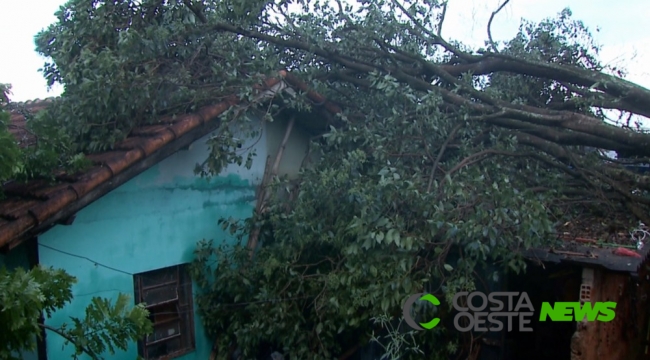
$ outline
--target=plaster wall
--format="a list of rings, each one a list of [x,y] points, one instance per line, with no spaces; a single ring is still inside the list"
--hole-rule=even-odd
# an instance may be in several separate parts
[[[310,135],[300,125],[299,121],[296,121],[286,144],[278,169],[278,175],[282,176],[285,175],[290,178],[295,178],[299,173],[302,164],[309,151],[309,147]],[[267,149],[268,153],[271,158],[271,165],[274,162],[280,146],[285,135],[289,120],[287,119],[278,119],[271,123],[266,123],[267,141]]]
[[[39,237],[39,260],[42,265],[64,269],[79,280],[73,288],[74,301],[45,321],[48,325],[58,327],[72,317],[83,318],[85,308],[95,295],[115,299],[119,293],[134,294],[133,274],[181,264],[192,262],[196,243],[202,239],[213,239],[217,241],[229,241],[229,235],[222,231],[216,221],[221,217],[247,218],[251,216],[255,205],[256,188],[261,181],[268,152],[266,135],[258,139],[251,139],[242,149],[252,146],[257,152],[251,170],[232,164],[218,176],[208,181],[193,174],[194,167],[208,156],[207,136],[195,142],[187,149],[178,152],[92,203],[78,213],[73,224],[68,226],[58,225]],[[213,340],[206,336],[195,306],[195,351],[179,359],[208,359]],[[47,337],[47,354],[49,360],[70,359],[73,347],[64,345],[64,339],[54,335]],[[137,355],[137,346],[133,342],[127,351],[104,355],[106,359],[134,359]]]

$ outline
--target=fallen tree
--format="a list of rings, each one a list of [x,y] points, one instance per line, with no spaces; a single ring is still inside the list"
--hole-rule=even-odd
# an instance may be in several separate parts
[[[49,81],[65,83],[65,95],[32,123],[43,153],[63,154],[59,159],[108,148],[137,125],[156,120],[163,114],[182,113],[234,93],[245,99],[254,96],[253,86],[283,67],[341,108],[334,126],[311,144],[324,155],[317,164],[305,167],[291,197],[272,197],[247,223],[223,222],[244,240],[252,230],[263,244],[252,262],[245,246],[220,250],[207,241],[199,247],[193,275],[208,293],[198,300],[204,323],[216,340],[217,355],[223,359],[236,344],[249,358],[268,345],[282,350],[292,358],[333,358],[367,341],[374,326],[370,319],[380,315],[399,316],[404,298],[433,284],[431,292],[447,297],[462,289],[472,289],[487,270],[494,281],[504,269],[524,271],[521,249],[546,245],[554,239],[554,225],[584,215],[599,219],[608,213],[620,214],[616,226],[629,227],[640,221],[650,224],[649,177],[629,170],[632,165],[646,162],[650,152],[650,136],[632,122],[635,116],[650,115],[650,91],[623,79],[624,72],[600,64],[590,32],[567,11],[538,24],[524,22],[513,39],[502,44],[489,40],[484,49],[473,49],[442,37],[446,3],[434,1],[377,0],[354,3],[302,1],[302,11],[290,12],[290,1],[137,1],[88,2],[71,0],[57,16],[59,21],[37,36],[38,51],[52,59],[43,72]],[[475,341],[438,329],[417,334],[415,340],[430,358],[469,355]],[[199,171],[215,175],[233,152],[238,142],[225,132],[221,142],[212,144],[212,159]],[[319,108],[299,97],[285,100],[266,113],[271,118],[284,108]],[[223,129],[242,117],[241,111],[229,111]],[[49,172],[53,163],[36,162],[40,174]],[[286,189],[290,184],[277,178],[268,185]],[[603,155],[603,150],[616,151],[618,160]],[[214,255],[219,258],[217,269],[210,265]],[[497,10],[489,23],[499,19]],[[608,119],[618,111],[619,119]]]

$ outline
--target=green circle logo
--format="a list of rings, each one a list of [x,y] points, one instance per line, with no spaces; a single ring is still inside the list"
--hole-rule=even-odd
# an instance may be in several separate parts
[[[438,325],[440,321],[440,318],[435,318],[430,321],[426,323],[416,323],[411,316],[411,311],[413,304],[417,301],[427,301],[435,306],[439,306],[440,302],[434,295],[425,293],[419,293],[411,296],[407,299],[404,305],[403,311],[403,315],[404,319],[408,325],[414,329],[419,331],[427,329],[428,330],[432,329]]]

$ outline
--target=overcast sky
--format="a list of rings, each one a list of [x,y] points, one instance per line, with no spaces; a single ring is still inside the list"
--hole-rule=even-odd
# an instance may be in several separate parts
[[[650,17],[650,0],[621,0],[617,2],[609,0],[511,0],[510,4],[497,17],[492,29],[495,40],[511,39],[516,32],[521,18],[537,21],[556,14],[564,8],[570,5],[575,18],[583,20],[594,33],[597,42],[603,45],[601,58],[604,62],[625,65],[629,72],[628,79],[644,86],[650,88],[650,70],[644,69],[643,64],[650,64],[650,32],[642,30],[643,26]],[[45,61],[35,52],[33,38],[36,33],[55,21],[53,14],[66,0],[0,0],[0,53],[0,83],[10,83],[13,87],[12,101],[22,101],[59,95],[63,89],[57,87],[48,93],[44,79],[38,71]],[[490,14],[502,0],[450,0],[442,35],[448,39],[456,39],[468,44],[481,45],[486,37],[486,25]],[[596,34],[595,27],[600,27],[601,31]],[[25,14],[29,7],[29,17]]]

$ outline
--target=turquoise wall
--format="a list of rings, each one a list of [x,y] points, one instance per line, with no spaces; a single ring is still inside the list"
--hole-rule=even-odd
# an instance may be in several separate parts
[[[218,177],[209,182],[192,174],[195,164],[204,160],[208,153],[205,143],[207,137],[197,141],[187,150],[180,151],[94,202],[78,213],[73,224],[69,226],[57,226],[39,237],[39,259],[41,264],[64,269],[79,280],[73,289],[74,301],[45,321],[49,326],[59,326],[72,316],[84,318],[84,310],[93,296],[116,298],[120,292],[134,296],[133,274],[190,262],[197,242],[202,239],[222,240],[229,238],[216,223],[220,217],[246,218],[251,216],[255,205],[255,190],[262,177],[267,153],[266,136],[243,145],[242,150],[254,146],[258,155],[250,170],[235,165],[229,167]],[[178,359],[208,359],[212,343],[206,336],[195,306],[196,350]],[[47,334],[48,360],[70,359],[71,347],[63,347],[64,340],[53,334]],[[106,359],[136,359],[137,348],[134,342],[128,350],[111,356],[106,353]]]

